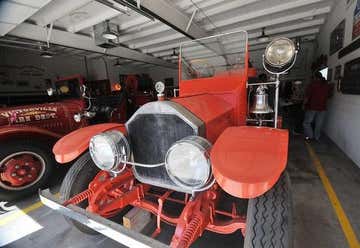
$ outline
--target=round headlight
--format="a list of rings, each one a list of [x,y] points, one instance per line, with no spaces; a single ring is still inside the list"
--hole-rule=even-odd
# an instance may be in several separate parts
[[[96,166],[103,170],[115,172],[119,172],[125,167],[126,163],[123,162],[128,161],[130,153],[130,149],[129,144],[125,136],[119,131],[115,130],[111,130],[94,136],[90,139],[89,150],[90,154]]]
[[[292,62],[295,55],[296,51],[295,45],[293,41],[287,38],[277,38],[270,42],[266,48],[264,56],[265,57],[265,61],[270,65],[276,67],[282,67]]]
[[[211,175],[211,165],[209,157],[209,150],[211,146],[210,142],[203,138],[198,136],[188,136],[172,145],[168,151],[165,158],[165,165],[167,172],[169,176],[175,183],[181,187],[184,187],[192,189],[197,189],[203,187],[208,181]]]

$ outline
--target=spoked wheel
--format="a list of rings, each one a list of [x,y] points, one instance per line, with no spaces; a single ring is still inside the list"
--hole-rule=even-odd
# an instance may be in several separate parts
[[[292,248],[292,204],[290,184],[290,180],[288,175],[285,171],[281,176],[278,181],[273,187],[273,188],[260,197],[249,200],[248,205],[244,248]]]
[[[0,146],[0,199],[11,200],[32,193],[45,184],[55,163],[52,155],[49,150],[45,145],[34,143],[21,144],[19,143],[12,143],[5,146]]]

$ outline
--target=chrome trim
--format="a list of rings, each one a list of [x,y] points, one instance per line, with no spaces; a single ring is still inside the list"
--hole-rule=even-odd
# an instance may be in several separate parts
[[[200,136],[205,137],[205,127],[204,122],[197,117],[192,113],[184,107],[179,104],[175,102],[169,101],[156,101],[154,102],[146,103],[134,113],[132,117],[125,123],[127,130],[129,130],[128,125],[134,120],[137,115],[142,114],[164,114],[175,115],[184,120],[187,124],[191,126],[197,135]]]
[[[98,215],[86,211],[86,210],[74,205],[64,206],[62,204],[57,197],[50,193],[49,188],[44,190],[39,190],[39,196],[42,203],[50,208],[55,210],[68,217],[75,220],[88,227],[108,237],[117,242],[129,247],[146,248],[167,248],[170,247],[156,240],[146,236],[140,233],[135,232],[126,228],[119,224],[111,221]]]
[[[204,122],[197,117],[191,112],[184,107],[179,104],[175,102],[169,101],[154,101],[156,102],[151,102],[144,105],[134,113],[132,117],[125,123],[126,127],[128,131],[129,129],[128,125],[134,120],[137,115],[142,114],[163,114],[176,115],[187,123],[194,131],[195,135],[202,136],[200,137],[205,137],[205,126]],[[132,170],[136,179],[143,183],[160,187],[167,188],[173,190],[191,194],[194,191],[184,188],[180,187],[174,183],[174,185],[166,184],[167,183],[161,184],[156,184],[150,179],[145,178],[139,175],[136,170],[136,166],[132,166]],[[135,162],[133,156],[131,162]]]

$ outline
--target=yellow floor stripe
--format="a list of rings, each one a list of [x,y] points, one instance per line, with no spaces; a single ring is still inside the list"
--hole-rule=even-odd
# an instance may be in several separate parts
[[[325,172],[324,168],[315,152],[310,144],[306,143],[306,146],[315,167],[326,191],[339,221],[348,243],[350,248],[360,248],[360,244],[351,225],[339,200]]]
[[[3,218],[0,219],[0,226],[3,226],[18,218],[27,214],[38,209],[43,206],[44,206],[42,202],[40,201],[38,201],[33,204],[27,207],[22,209],[14,210],[14,212],[7,215]],[[56,196],[59,196],[59,193],[57,193]]]

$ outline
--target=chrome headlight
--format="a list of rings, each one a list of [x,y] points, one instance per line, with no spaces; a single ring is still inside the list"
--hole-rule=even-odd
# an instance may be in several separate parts
[[[89,150],[90,154],[96,166],[103,170],[115,172],[115,173],[120,172],[125,168],[126,163],[129,159],[130,153],[130,149],[129,144],[125,136],[119,131],[115,130],[111,130],[94,136],[90,139]]]
[[[284,66],[292,62],[295,56],[296,50],[296,49],[295,45],[293,41],[287,38],[281,37],[283,38],[277,38],[270,42],[266,48],[264,56],[265,60],[265,62],[271,66],[279,68]]]
[[[173,144],[168,151],[165,158],[165,166],[168,174],[171,179],[177,184],[182,187],[194,189],[198,189],[206,185],[209,180],[211,176],[211,165],[209,157],[209,150],[211,146],[210,142],[203,138],[198,136],[188,136]]]

